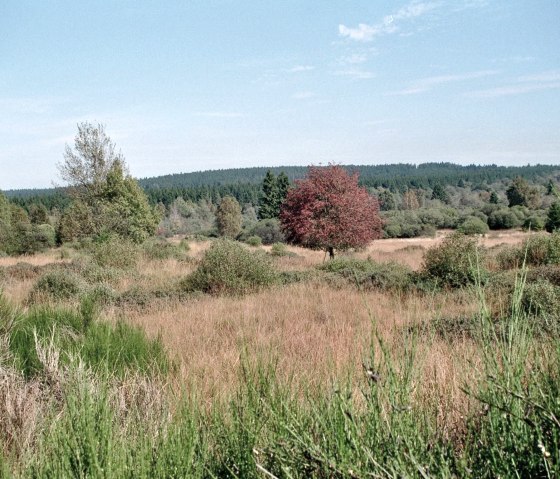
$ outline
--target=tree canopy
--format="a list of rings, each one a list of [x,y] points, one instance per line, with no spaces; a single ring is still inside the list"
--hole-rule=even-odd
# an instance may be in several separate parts
[[[369,195],[365,188],[358,186],[358,174],[348,174],[341,166],[331,165],[327,167],[310,167],[306,178],[296,181],[296,187],[289,190],[280,215],[280,220],[288,241],[311,248],[324,249],[333,257],[335,249],[341,250],[366,246],[371,240],[382,237],[382,222],[379,216],[379,207],[377,199]]]

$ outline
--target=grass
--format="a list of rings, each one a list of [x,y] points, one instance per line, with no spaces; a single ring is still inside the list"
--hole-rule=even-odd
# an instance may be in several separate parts
[[[354,255],[359,261],[345,259],[316,270],[322,259],[315,253],[287,247],[298,255],[273,258],[276,269],[299,279],[243,295],[151,298],[142,308],[105,306],[98,317],[93,303],[81,302],[24,310],[0,303],[0,338],[8,338],[21,328],[27,331],[27,343],[19,349],[0,348],[0,436],[5,454],[0,456],[0,469],[8,477],[233,477],[241,478],[490,477],[557,477],[560,472],[560,339],[554,329],[542,334],[539,310],[525,307],[524,294],[532,271],[518,273],[509,294],[509,305],[498,312],[479,281],[472,286],[451,291],[407,291],[379,286],[372,288],[356,287],[346,270],[370,274],[379,271],[379,259],[363,261],[365,252]],[[127,273],[115,287],[122,293],[135,285],[143,291],[165,289],[196,269],[208,246],[195,243],[189,253],[190,261],[142,258],[134,273]],[[169,364],[162,345],[176,357],[180,368],[176,374],[157,374],[147,364]],[[410,264],[425,250],[396,245],[391,255],[401,255],[400,264]],[[29,375],[17,360],[24,353],[35,358],[38,366]],[[342,275],[344,282],[334,286],[320,278],[324,273]],[[149,348],[159,343],[157,354]]]

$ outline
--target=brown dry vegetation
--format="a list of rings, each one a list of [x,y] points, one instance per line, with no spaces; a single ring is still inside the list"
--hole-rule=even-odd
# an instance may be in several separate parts
[[[179,361],[178,385],[191,384],[207,398],[226,395],[236,384],[241,356],[276,358],[280,378],[291,378],[294,384],[309,383],[329,388],[337,379],[362,376],[362,362],[366,362],[375,327],[396,358],[412,340],[417,342],[417,360],[423,362],[422,377],[417,378],[417,397],[428,407],[437,407],[443,430],[450,435],[456,434],[471,404],[460,388],[473,380],[473,362],[478,357],[473,341],[461,334],[451,339],[432,335],[415,335],[410,333],[414,326],[438,319],[454,318],[471,314],[477,309],[476,299],[467,291],[418,295],[373,291],[361,292],[351,284],[330,285],[314,280],[266,290],[242,297],[215,297],[202,295],[184,300],[173,298],[151,299],[147,306],[138,307],[123,305],[108,308],[103,315],[110,321],[123,316],[131,323],[142,326],[151,337],[161,336],[169,351]],[[168,288],[192,271],[209,246],[209,242],[191,242],[188,262],[171,259],[159,261],[141,259],[135,271],[122,277],[116,286],[120,293],[136,287],[140,291]],[[417,269],[421,266],[424,250],[442,241],[443,234],[435,238],[374,241],[366,250],[350,254],[359,258],[370,257],[377,261],[397,261]],[[275,258],[275,265],[282,271],[307,270],[326,261],[324,252],[287,247],[295,255]],[[24,305],[34,279],[6,279],[3,286],[4,294],[16,304]],[[526,236],[516,232],[490,235],[480,240],[486,246],[519,244]],[[56,251],[22,259],[36,265],[43,265],[60,260]],[[2,257],[1,264],[8,266],[23,260]]]

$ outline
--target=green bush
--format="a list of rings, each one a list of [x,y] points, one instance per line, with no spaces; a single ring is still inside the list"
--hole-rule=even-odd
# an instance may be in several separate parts
[[[523,292],[522,307],[528,312],[540,316],[544,316],[558,318],[560,314],[560,288],[545,280],[538,280],[534,282],[527,283]]]
[[[486,273],[482,270],[483,258],[483,251],[478,247],[476,239],[470,238],[457,232],[445,238],[441,244],[427,250],[424,256],[424,261],[422,271],[424,275],[437,281],[442,285],[453,287],[460,287],[475,283],[478,277],[479,270],[483,278]]]
[[[151,238],[142,245],[143,252],[146,258],[153,260],[180,259],[185,259],[187,255],[186,254],[189,249],[188,241],[182,240],[180,244],[176,245],[162,238]]]
[[[543,231],[545,228],[546,219],[539,216],[534,215],[525,219],[522,225],[523,230],[538,231]]]
[[[296,256],[296,254],[288,250],[286,245],[283,243],[278,242],[273,244],[269,253],[273,256],[279,257],[286,256]]]
[[[343,278],[349,283],[368,289],[376,289],[398,291],[405,291],[411,288],[414,280],[412,270],[406,266],[394,262],[382,263],[377,263],[369,259],[363,260],[348,258],[336,258],[319,266],[318,270]]]
[[[483,235],[487,233],[489,229],[488,225],[483,221],[479,218],[474,216],[470,216],[465,219],[458,228],[458,231],[466,235]]]
[[[239,295],[256,291],[264,287],[270,286],[278,281],[278,274],[264,253],[249,251],[239,243],[225,239],[215,241],[206,253],[197,269],[181,282],[181,289],[188,291],[200,291],[211,294],[228,294]]]
[[[116,236],[111,236],[105,239],[95,242],[91,245],[91,250],[93,261],[102,267],[110,267],[124,270],[134,268],[138,263],[140,250],[138,245],[129,240],[123,239]]]
[[[32,289],[30,295],[30,301],[32,302],[40,300],[43,297],[56,300],[61,300],[77,298],[87,290],[87,283],[78,275],[71,271],[60,269],[55,269],[44,274],[37,280]]]
[[[254,247],[257,247],[262,245],[262,240],[260,236],[250,236],[246,241],[247,244]]]
[[[284,235],[280,227],[279,221],[275,219],[264,219],[255,224],[251,229],[249,233],[252,236],[257,236],[261,238],[263,244],[268,245],[275,243],[284,241],[285,239]]]
[[[488,224],[490,228],[494,230],[505,229],[510,229],[515,228],[521,225],[522,223],[517,216],[513,210],[507,208],[503,208],[494,211],[489,214],[488,219]]]

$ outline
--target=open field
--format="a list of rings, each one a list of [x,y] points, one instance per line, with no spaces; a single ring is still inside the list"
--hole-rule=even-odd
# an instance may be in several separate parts
[[[449,232],[440,232],[436,238],[378,240],[362,251],[338,255],[342,265],[389,265],[386,271],[399,273],[384,286],[369,286],[354,271],[355,279],[324,269],[330,264],[323,252],[288,246],[282,256],[272,256],[270,247],[250,248],[251,256],[267,258],[270,267],[290,281],[275,283],[246,294],[211,294],[182,290],[182,282],[201,267],[214,242],[191,242],[185,254],[178,239],[170,239],[176,256],[153,258],[153,249],[134,250],[134,263],[118,270],[106,263],[101,269],[95,264],[104,257],[80,248],[66,251],[54,250],[31,257],[1,258],[3,296],[23,314],[32,314],[39,302],[49,308],[67,307],[82,317],[93,291],[104,291],[95,322],[117,326],[122,320],[144,331],[151,340],[159,340],[173,364],[170,372],[155,380],[130,375],[124,383],[116,376],[109,381],[112,396],[128,406],[111,406],[125,429],[114,434],[131,435],[128,408],[136,408],[145,419],[134,427],[160,428],[157,410],[174,418],[177,406],[171,398],[185,394],[195,397],[202,419],[207,414],[219,415],[219,426],[205,418],[192,433],[193,445],[207,428],[209,445],[236,423],[236,408],[245,403],[250,424],[259,423],[260,400],[269,404],[272,424],[254,436],[253,450],[272,448],[284,406],[303,418],[288,417],[280,421],[295,421],[289,428],[303,427],[299,420],[338,421],[342,418],[320,418],[334,406],[366,421],[356,431],[355,442],[370,434],[368,415],[378,415],[374,421],[388,421],[379,439],[396,428],[394,421],[403,421],[410,428],[400,434],[415,436],[417,454],[423,454],[437,477],[470,475],[457,458],[465,454],[464,462],[479,460],[471,450],[472,435],[489,406],[482,397],[494,387],[487,383],[487,374],[502,375],[500,363],[507,359],[517,371],[512,387],[526,387],[528,378],[548,374],[549,368],[555,369],[554,337],[528,336],[524,329],[509,329],[517,338],[511,348],[502,350],[491,322],[510,315],[491,292],[488,303],[481,302],[480,287],[442,288],[422,280],[426,251],[443,244]],[[50,394],[41,379],[26,382],[14,372],[4,373],[3,408],[0,412],[6,427],[15,428],[14,436],[25,433],[30,445],[42,429],[41,416],[69,414]],[[54,345],[35,341],[39,356],[60,390],[72,387],[74,374],[64,368]],[[36,292],[41,279],[54,271],[66,278],[81,278],[83,290],[60,299]],[[324,477],[330,460],[352,466],[368,457],[356,452],[334,460],[340,444],[325,465],[320,462],[291,476],[271,459],[263,459],[278,477]],[[518,231],[481,237],[478,244],[494,258],[500,251],[521,245],[530,235]],[[264,477],[257,454],[252,452],[244,470],[215,473],[219,477]],[[392,465],[395,474],[415,475],[420,469],[399,452],[391,452],[405,462]],[[449,449],[451,463],[432,455],[430,442]],[[222,460],[205,450],[203,460],[214,464],[205,466],[215,471]],[[417,424],[397,417],[401,409],[424,419]],[[5,454],[22,454],[22,443],[6,443]],[[304,456],[312,438],[296,440]],[[246,403],[261,386],[263,395],[256,404]],[[340,471],[331,477],[369,477]],[[500,275],[494,259],[488,263],[491,274]],[[376,477],[392,477],[382,464]],[[367,461],[359,469],[363,472],[378,467]],[[335,433],[321,422],[316,425],[325,434]],[[15,398],[17,394],[27,394],[27,403]],[[25,456],[16,461],[25,471]],[[239,431],[230,430],[226,434],[234,438],[245,426]],[[11,400],[20,405],[20,413],[10,405]],[[192,475],[212,477],[206,470]],[[142,412],[148,403],[155,413]],[[368,374],[380,374],[373,384]],[[238,443],[230,453],[241,454]],[[483,460],[499,461],[499,454]],[[377,446],[369,443],[367,451],[375,451]],[[133,402],[143,395],[147,402]],[[336,395],[345,389],[346,399]],[[555,432],[547,444],[555,444]],[[123,258],[108,256],[119,263]],[[479,392],[469,395],[469,387]],[[378,392],[366,393],[371,386]]]

